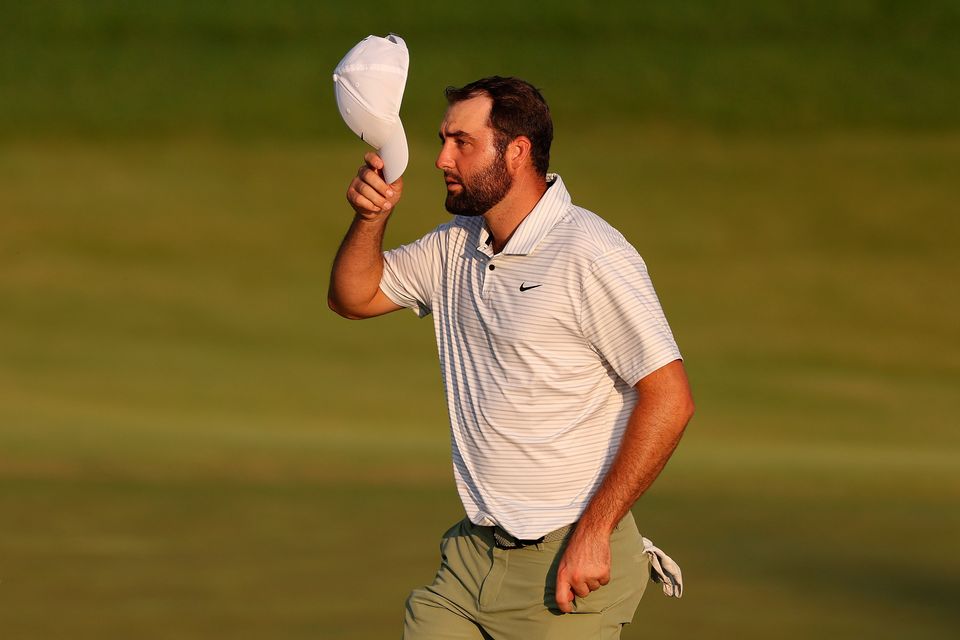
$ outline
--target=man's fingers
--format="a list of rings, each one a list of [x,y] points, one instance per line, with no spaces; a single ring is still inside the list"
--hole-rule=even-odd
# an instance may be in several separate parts
[[[365,154],[364,158],[366,165],[370,167],[376,171],[381,171],[385,165],[382,159],[376,152],[370,151]]]
[[[588,585],[584,582],[578,582],[571,585],[571,589],[577,597],[584,598],[589,595],[591,590]]]
[[[364,156],[365,164],[361,166],[358,172],[358,177],[367,182],[382,192],[385,191],[386,184],[383,178],[383,169],[385,165],[382,160],[376,153],[369,152]]]
[[[572,604],[574,596],[569,583],[567,580],[558,575],[555,597],[558,607],[562,612],[567,613],[572,612]]]
[[[369,185],[378,192],[382,194],[387,194],[387,192],[391,191],[391,187],[383,180],[381,175],[368,166],[362,166],[358,171],[358,179],[363,182]]]
[[[347,194],[347,200],[358,212],[363,211],[370,211],[374,212],[379,210],[379,208],[362,195],[360,194],[351,187]]]
[[[364,156],[365,164],[360,167],[356,175],[351,182],[346,194],[347,200],[358,214],[373,220],[374,216],[393,209],[399,200],[402,187],[402,178],[398,178],[392,185],[388,185],[383,179],[381,171],[384,165],[382,159],[375,152],[369,152]]]
[[[379,212],[390,208],[390,206],[380,206],[351,186],[347,194],[347,199],[358,213],[367,212]],[[385,205],[391,205],[388,201]]]
[[[393,184],[388,184],[383,180],[382,175],[370,167],[365,165],[358,170],[356,181],[364,185],[368,185],[374,195],[357,185],[357,190],[361,192],[374,202],[378,202],[377,197],[392,199],[392,204],[395,204],[400,192],[402,188],[402,178],[398,178]]]
[[[358,180],[354,186],[355,190],[369,201],[375,205],[377,209],[388,209],[393,205],[384,195],[369,184]]]

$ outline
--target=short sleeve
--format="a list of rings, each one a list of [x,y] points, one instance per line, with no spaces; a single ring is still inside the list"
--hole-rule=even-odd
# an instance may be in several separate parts
[[[385,295],[398,305],[412,309],[420,318],[428,315],[432,310],[433,301],[440,277],[442,261],[442,247],[444,224],[416,241],[406,245],[384,252],[384,267],[379,287]]]
[[[632,247],[626,247],[606,254],[595,260],[583,281],[580,319],[582,332],[592,346],[624,381],[631,386],[653,371],[681,357],[642,258]]]

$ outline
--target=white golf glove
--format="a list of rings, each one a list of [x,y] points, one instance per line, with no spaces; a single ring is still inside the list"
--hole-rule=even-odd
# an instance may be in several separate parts
[[[652,581],[662,584],[663,593],[667,596],[681,598],[683,587],[681,570],[677,563],[649,540],[643,536],[644,552],[649,556],[651,564],[650,571]]]

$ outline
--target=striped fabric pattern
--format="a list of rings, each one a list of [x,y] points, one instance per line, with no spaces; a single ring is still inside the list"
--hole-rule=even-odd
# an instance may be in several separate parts
[[[421,317],[432,312],[450,420],[453,467],[457,488],[469,519],[477,525],[498,525],[519,539],[534,539],[577,520],[602,480],[614,458],[637,396],[633,386],[646,375],[681,357],[641,257],[619,232],[593,213],[574,205],[560,177],[551,173],[545,195],[518,228],[502,252],[494,255],[483,217],[457,217],[410,244],[386,252],[381,289],[396,304],[414,309]]]

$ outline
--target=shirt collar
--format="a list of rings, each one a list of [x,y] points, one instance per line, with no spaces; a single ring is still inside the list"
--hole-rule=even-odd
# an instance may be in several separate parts
[[[546,176],[547,189],[536,205],[524,218],[508,242],[502,253],[508,255],[526,255],[532,252],[539,243],[564,215],[571,200],[570,196],[560,176],[549,172]],[[481,227],[477,249],[492,256],[492,238],[485,223]]]

